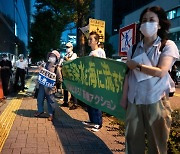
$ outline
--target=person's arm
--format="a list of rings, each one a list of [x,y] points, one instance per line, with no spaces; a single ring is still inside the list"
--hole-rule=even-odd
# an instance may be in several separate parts
[[[77,58],[77,54],[76,53],[72,53],[74,54],[69,58],[69,60],[73,60]]]
[[[56,72],[57,78],[56,77],[58,83],[59,81],[61,84],[62,81],[62,77],[61,70],[60,66],[57,66],[57,68]]]
[[[162,56],[160,59],[159,63],[157,67],[148,66],[143,64],[140,64],[132,60],[127,61],[127,63],[126,63],[130,70],[131,69],[137,69],[137,68],[142,72],[149,75],[157,77],[163,77],[168,72],[172,65],[174,58],[169,56]]]

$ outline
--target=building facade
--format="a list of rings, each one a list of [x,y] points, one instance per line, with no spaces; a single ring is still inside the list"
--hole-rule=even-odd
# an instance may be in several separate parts
[[[133,23],[137,23],[139,22],[139,18],[141,13],[145,8],[153,6],[160,6],[166,11],[168,19],[171,21],[171,27],[169,33],[169,38],[175,42],[178,47],[179,51],[180,49],[180,0],[166,0],[166,2],[164,3],[162,3],[162,0],[155,0],[145,5],[138,9],[124,16],[123,20],[122,21],[122,25],[121,23],[120,28],[124,27]],[[118,34],[111,36],[110,42],[113,46],[117,53],[118,55],[119,41],[119,34]]]
[[[0,3],[0,52],[11,53],[17,55],[21,53],[25,54],[26,56],[28,53],[29,31],[30,21],[30,0],[1,0]]]
[[[113,0],[95,0],[94,5],[94,18],[96,19],[105,21],[106,32],[108,35],[112,35],[112,19],[113,15],[112,17],[113,9]]]

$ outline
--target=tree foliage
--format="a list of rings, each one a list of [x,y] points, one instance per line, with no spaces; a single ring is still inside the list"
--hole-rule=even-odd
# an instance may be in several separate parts
[[[91,14],[92,9],[91,8],[92,0],[36,0],[36,6],[37,12],[34,16],[34,23],[32,24],[31,33],[32,38],[33,38],[30,44],[31,54],[32,59],[35,59],[36,61],[41,59],[45,59],[48,52],[52,49],[59,49],[60,47],[60,38],[62,33],[66,28],[68,24],[74,22],[76,26],[77,30],[77,47],[74,48],[80,57],[88,54],[86,52],[87,48],[86,44],[87,45],[85,37],[82,33],[79,28],[87,25]],[[106,42],[105,43],[105,48],[107,49],[108,53],[107,52],[108,58],[111,54],[111,51],[113,51],[112,46]]]
[[[72,21],[74,17],[72,13],[74,12],[72,8],[71,0],[36,0],[36,6],[37,12],[34,16],[34,22],[31,27],[31,33],[32,39],[30,44],[31,54],[32,59],[36,61],[41,59],[45,59],[48,52],[52,49],[56,49],[60,48],[60,37],[62,33],[65,29],[66,25]]]

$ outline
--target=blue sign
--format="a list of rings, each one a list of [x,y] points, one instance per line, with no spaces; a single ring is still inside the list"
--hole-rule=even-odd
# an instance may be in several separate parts
[[[55,86],[56,78],[56,74],[49,71],[45,69],[41,69],[40,73],[39,71],[38,82],[46,87],[47,87],[51,88]]]

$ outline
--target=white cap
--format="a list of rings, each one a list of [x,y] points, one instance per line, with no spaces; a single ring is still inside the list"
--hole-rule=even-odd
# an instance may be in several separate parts
[[[73,46],[71,42],[68,42],[66,45],[66,47],[70,47],[73,48]]]
[[[24,56],[25,55],[21,54],[20,53],[19,58],[24,58]]]
[[[53,51],[48,53],[48,56],[49,58],[50,54],[54,54],[57,58],[58,60],[60,58],[60,54],[57,50],[53,50]]]

